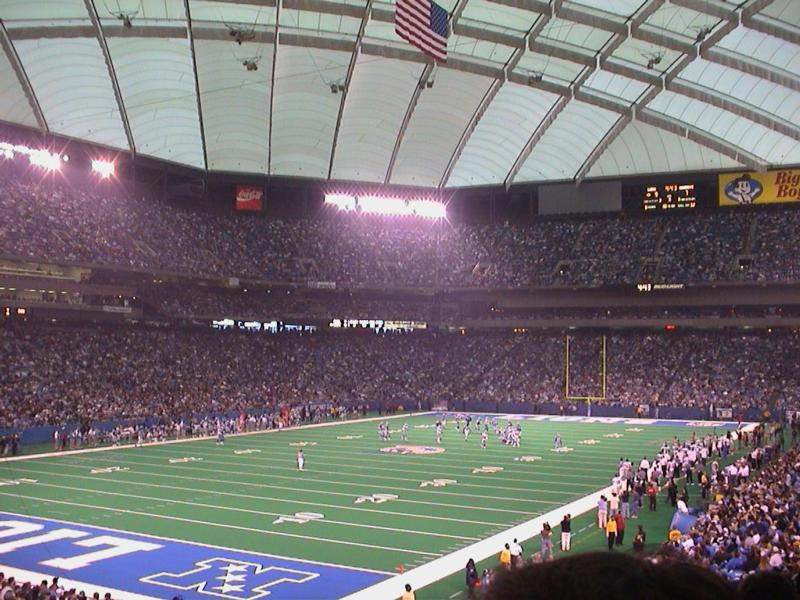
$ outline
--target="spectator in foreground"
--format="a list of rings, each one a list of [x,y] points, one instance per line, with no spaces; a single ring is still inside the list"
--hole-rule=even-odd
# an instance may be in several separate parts
[[[591,553],[569,557],[500,574],[493,582],[487,593],[487,600],[735,600],[740,597],[735,588],[723,578],[694,564],[668,560],[658,563],[619,553]],[[789,600],[794,596],[758,596],[772,600]]]
[[[405,584],[404,592],[403,593],[401,597],[401,600],[415,600],[415,594],[412,590],[412,588],[410,584]]]

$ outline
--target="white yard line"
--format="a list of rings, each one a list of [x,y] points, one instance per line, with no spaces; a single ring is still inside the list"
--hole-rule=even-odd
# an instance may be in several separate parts
[[[91,481],[106,482],[117,485],[124,484],[217,495],[261,501],[272,501],[359,512],[374,513],[381,515],[391,515],[406,518],[453,522],[498,527],[506,526],[502,523],[490,522],[448,517],[442,517],[357,507],[322,503],[314,501],[306,501],[265,496],[221,491],[205,488],[180,487],[173,484],[169,485],[164,485],[128,479],[116,479],[87,475],[74,475],[43,470],[36,468],[25,467],[32,474],[47,475],[70,479],[85,479]],[[235,482],[231,482],[220,480],[183,477],[160,473],[136,471],[137,472],[127,472],[126,476],[135,474],[150,476],[187,479],[206,482],[216,482],[228,485]],[[90,492],[95,491],[94,488],[84,487],[83,491]],[[61,465],[73,468],[78,468],[72,465]],[[249,486],[258,484],[241,484]]]
[[[337,568],[343,568],[372,573],[390,575],[394,573],[373,569],[335,564],[322,561],[296,558],[257,551],[232,548],[223,546],[151,534],[146,534],[104,526],[100,526],[72,521],[46,517],[31,517],[78,527],[91,527],[119,533],[196,546],[226,551],[235,552],[314,565],[320,565]],[[23,518],[32,518],[28,515],[1,510],[0,512]]]
[[[310,536],[235,525],[218,523],[182,517],[172,516],[133,510],[108,507],[76,502],[31,496],[15,493],[0,492],[0,496],[6,496],[34,501],[64,505],[76,506],[90,509],[149,517],[159,519],[183,522],[220,528],[231,529],[305,540],[310,540],[340,545],[361,547],[388,551],[426,556],[442,556],[438,553],[389,547],[363,543]]]
[[[226,473],[248,476],[315,482],[347,486],[376,487],[373,483],[344,482],[340,480],[321,479],[314,477],[291,476],[275,474],[275,470],[287,471],[297,473],[297,467],[279,467],[269,462],[265,462],[261,471],[248,471],[225,469]],[[471,484],[463,482],[464,477],[469,477],[490,482],[486,475],[480,477],[471,475],[472,469],[480,466],[474,463],[468,467],[461,467],[467,471],[460,473],[455,469],[441,472],[435,474],[428,472],[427,478],[459,478],[460,487],[469,486],[499,490],[505,489],[521,492],[529,492],[531,488],[524,488]],[[474,497],[483,499],[508,500],[508,495],[494,496],[480,493],[474,494],[415,488],[411,490],[405,487],[391,487],[381,484],[384,489],[401,489],[425,494],[452,495]],[[244,459],[246,463],[203,459],[202,465],[223,465],[227,467],[257,466],[249,459]],[[156,463],[146,463],[133,460],[109,458],[98,458],[102,461],[122,465],[143,464],[156,467]],[[420,477],[409,478],[373,476],[374,478],[385,480],[393,480],[420,483]],[[534,477],[523,479],[514,479],[503,476],[505,481],[509,480],[533,483],[538,481],[545,484],[553,479],[538,479]],[[138,452],[125,456],[140,457],[146,459],[158,460],[160,456]],[[316,474],[340,475],[335,471],[323,471],[306,467],[305,472]],[[562,495],[573,496],[581,491],[568,491],[552,490],[553,495]],[[201,466],[189,466],[180,462],[181,468],[203,470]],[[595,484],[578,484],[596,490],[598,477],[594,476]],[[203,456],[216,456],[212,454],[193,451],[192,455]],[[536,467],[530,466],[531,475],[535,475]],[[293,459],[287,459],[283,462],[294,463]],[[348,476],[360,476],[354,473],[348,473]],[[373,477],[368,475],[362,477]]]
[[[308,489],[295,486],[291,487],[270,484],[223,480],[213,480],[222,483],[253,485],[269,489],[279,489],[337,496],[343,496],[351,498],[360,494],[351,492],[339,492],[321,489]],[[523,515],[525,511],[458,504],[451,504],[433,501],[414,500],[401,498],[393,502],[403,502],[417,504],[467,509],[479,511],[504,512]],[[410,492],[427,492],[436,493],[432,490],[411,490],[407,488],[394,486],[377,486],[366,484],[354,484],[338,481],[318,479],[307,479],[309,483],[358,486],[371,488],[380,487],[379,491],[388,490]],[[258,473],[225,469],[224,473],[251,477],[288,479],[292,481],[302,481],[302,477],[293,477],[276,475],[271,473]],[[140,465],[159,468],[166,464],[116,459],[99,459],[119,465]],[[194,463],[181,463],[179,467],[180,471],[199,471],[219,474],[221,469],[206,468],[199,466],[193,466]],[[521,500],[505,497],[494,497],[494,499],[512,502],[519,502],[551,505],[553,501],[537,500]],[[80,465],[65,465],[59,465],[80,469]],[[454,492],[440,492],[451,495],[462,496]],[[304,472],[313,472],[309,468]],[[209,464],[214,461],[203,461]],[[171,473],[167,477],[174,477]],[[201,479],[189,477],[189,479]],[[486,498],[486,495],[478,498]]]
[[[138,495],[120,492],[115,492],[55,484],[48,484],[37,481],[36,486],[73,490],[87,493],[160,502],[183,505],[196,506],[218,510],[274,517],[286,516],[286,513],[280,513],[256,510],[239,507],[224,506],[202,503],[195,500],[190,501]],[[470,541],[477,541],[477,538],[448,534],[434,533],[390,527],[332,520],[325,518],[323,523],[358,528],[365,528],[427,536]],[[112,507],[107,510],[114,510]]]

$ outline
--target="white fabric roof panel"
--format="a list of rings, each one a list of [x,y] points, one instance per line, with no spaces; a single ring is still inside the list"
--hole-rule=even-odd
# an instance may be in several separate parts
[[[595,51],[599,51],[603,46],[614,34],[610,32],[559,18],[552,18],[542,31],[542,35],[548,38],[575,45]]]
[[[660,94],[647,106],[651,109],[692,125],[755,155],[773,164],[788,164],[800,162],[800,143],[785,136],[728,111],[716,107],[666,90]]]
[[[401,143],[391,179],[391,183],[404,185],[425,186],[437,186],[452,154],[463,132],[492,82],[489,78],[448,69],[439,69],[436,73],[434,86],[422,90],[415,110]]]
[[[796,76],[800,76],[800,46],[785,41],[742,26],[740,26],[723,38],[719,44],[720,47],[725,48],[772,66],[776,68],[785,70]]]
[[[754,106],[771,113],[789,122],[800,123],[800,101],[796,93],[785,87],[759,78],[732,68],[698,58],[687,66],[680,74],[680,78],[708,87],[743,102]]]
[[[0,79],[3,83],[0,87],[0,114],[4,120],[32,127],[37,127],[36,117],[23,88],[19,83],[13,67],[5,53],[0,52]]]
[[[597,144],[621,116],[616,113],[578,101],[573,100],[569,102],[553,123],[545,132],[541,139],[523,165],[514,181],[539,180],[557,180],[572,179]]]
[[[331,94],[330,83],[344,81],[351,54],[343,52],[288,46],[278,46],[273,105],[272,157],[271,174],[321,178],[327,178],[334,132],[342,94]]]
[[[194,40],[209,169],[225,171],[266,172],[268,167],[270,80],[273,50],[273,45],[249,43],[240,46],[220,41]],[[247,71],[240,63],[244,56],[260,58],[258,71]]]
[[[190,48],[188,39],[121,38],[110,37],[108,43],[137,150],[140,153],[205,169],[203,157],[203,143],[201,139],[194,78]]]
[[[713,34],[756,1],[695,3],[692,11],[676,3],[647,0],[563,0],[548,15],[545,0],[443,0],[439,3],[452,14],[447,63],[434,69],[435,87],[423,89],[401,137],[402,123],[426,60],[423,54],[395,34],[393,20],[394,0],[374,0],[345,106],[330,87],[343,85],[368,0],[297,0],[281,3],[280,20],[275,0],[188,0],[193,26],[198,82],[188,37],[185,0],[93,0],[112,60],[108,66],[84,0],[0,0],[0,13],[10,46],[0,57],[0,120],[38,128],[44,121],[52,131],[125,149],[129,143],[111,76],[116,75],[136,152],[203,169],[383,183],[399,138],[390,180],[394,183],[437,186],[448,172],[448,187],[496,184],[503,181],[558,95],[579,94],[532,145],[530,155],[512,179],[515,183],[576,177],[591,154],[590,176],[738,166],[719,154],[718,140],[749,157],[749,167],[800,164],[800,0],[772,0],[719,40]],[[697,129],[696,143],[665,133],[670,123],[632,123],[604,138],[624,107],[640,103],[665,74],[673,82],[648,105],[659,113]],[[595,65],[597,53],[624,30],[631,21],[631,36],[614,48],[611,62]],[[16,55],[36,101],[30,103],[14,69]],[[500,90],[486,103],[475,127],[466,130],[489,87]],[[284,39],[278,44],[275,81],[271,79],[275,25]],[[712,30],[699,57],[697,35],[704,27]],[[236,44],[236,32],[255,32],[258,40]],[[245,59],[258,59],[258,71],[246,71]],[[583,117],[582,102],[591,105],[591,119]],[[512,80],[494,85],[510,68]],[[521,46],[532,28],[531,50]],[[644,13],[645,23],[629,20]],[[37,103],[45,119],[36,119]],[[603,152],[592,155],[598,141]]]
[[[601,177],[619,175],[632,175],[665,172],[675,172],[699,170],[712,170],[741,167],[737,162],[720,153],[704,147],[689,139],[633,119],[624,129],[595,163],[586,177]]]
[[[502,184],[516,159],[538,124],[558,98],[558,95],[507,82],[502,86],[470,137],[447,183],[448,187]]]
[[[48,21],[54,19],[88,19],[85,5],[83,0],[4,0],[0,5],[0,18],[7,22],[5,26],[10,27],[14,21],[23,20],[35,20]]]
[[[396,138],[410,100],[423,69],[423,65],[361,54],[358,59],[350,85],[339,132],[332,174],[333,179],[365,181],[384,181]]]
[[[795,26],[800,26],[800,3],[795,0],[774,0],[760,12],[762,14]]]
[[[101,50],[96,38],[50,39],[22,40],[15,43],[17,52],[34,89],[50,130],[59,133],[118,148],[129,149],[118,107]]]
[[[634,102],[645,92],[649,89],[649,85],[640,81],[632,79],[603,70],[595,70],[587,79],[584,86],[611,96],[624,99],[630,103]]]

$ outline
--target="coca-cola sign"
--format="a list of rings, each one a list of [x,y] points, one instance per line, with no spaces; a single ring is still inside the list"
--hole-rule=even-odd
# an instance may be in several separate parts
[[[237,185],[235,203],[236,210],[243,211],[261,211],[263,207],[263,199],[264,193],[263,188],[253,186]]]

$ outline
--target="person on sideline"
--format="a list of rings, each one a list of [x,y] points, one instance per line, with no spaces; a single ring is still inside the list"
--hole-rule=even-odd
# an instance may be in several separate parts
[[[500,553],[499,558],[500,564],[503,569],[509,570],[511,566],[511,559],[510,544],[506,543]]]
[[[620,513],[618,513],[613,517],[616,522],[617,530],[615,544],[619,546],[623,544],[624,539],[625,525],[625,517]]]
[[[615,518],[609,518],[606,523],[606,527],[605,527],[607,538],[608,550],[612,551],[616,540],[617,526]]]
[[[633,549],[634,553],[639,554],[643,553],[646,540],[646,535],[642,525],[639,525],[636,533],[633,539]]]
[[[401,600],[416,600],[415,598],[415,594],[412,590],[412,588],[410,584],[405,584],[405,590],[401,596]]]
[[[598,528],[605,529],[607,518],[608,503],[606,498],[603,494],[598,501],[597,506],[597,510]]]
[[[471,557],[467,563],[465,569],[465,581],[469,598],[475,598],[475,588],[480,586],[480,578],[474,561]]]
[[[571,547],[571,514],[566,514],[562,519],[560,524],[561,530],[561,548],[562,552],[569,552]]]

